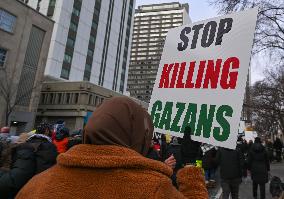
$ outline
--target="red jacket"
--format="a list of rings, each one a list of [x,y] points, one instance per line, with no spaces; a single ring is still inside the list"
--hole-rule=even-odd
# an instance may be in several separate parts
[[[57,139],[53,140],[53,142],[57,149],[58,153],[63,153],[67,151],[68,138],[67,137],[59,141],[55,140]]]

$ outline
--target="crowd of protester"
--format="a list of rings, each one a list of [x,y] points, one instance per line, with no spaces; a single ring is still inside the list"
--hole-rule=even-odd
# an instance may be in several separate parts
[[[220,171],[221,185],[223,192],[223,199],[231,198],[235,199],[239,198],[239,186],[244,178],[250,175],[253,182],[252,196],[257,198],[259,186],[260,188],[260,198],[265,199],[265,185],[268,181],[271,161],[275,160],[281,161],[283,143],[278,138],[274,143],[266,142],[264,147],[260,138],[256,138],[254,142],[247,142],[239,137],[236,149],[217,148],[215,146],[191,140],[191,127],[185,127],[183,138],[174,137],[170,138],[163,134],[158,138],[153,135],[153,125],[149,115],[144,109],[127,97],[115,97],[110,100],[106,100],[93,114],[83,131],[82,129],[70,133],[64,121],[60,120],[53,124],[41,123],[34,132],[22,133],[17,137],[9,135],[9,127],[1,127],[0,140],[0,199],[28,198],[103,198],[107,195],[112,195],[116,198],[181,198],[204,199],[208,198],[208,189],[216,187],[216,171]],[[272,193],[280,198],[282,192],[281,180],[275,178],[271,189],[277,190]]]
[[[34,176],[46,170],[55,165],[58,154],[65,152],[74,145],[82,143],[82,138],[81,131],[73,132],[70,137],[68,128],[65,127],[64,121],[58,121],[54,126],[47,123],[41,123],[35,130],[28,133],[23,132],[18,136],[10,136],[10,127],[5,127],[1,128],[0,137],[0,192],[1,198],[7,199],[14,198],[18,191]]]

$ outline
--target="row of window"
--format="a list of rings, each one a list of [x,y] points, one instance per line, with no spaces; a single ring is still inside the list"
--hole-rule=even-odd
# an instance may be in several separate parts
[[[139,55],[140,53],[138,52],[145,51],[159,51],[163,49],[163,46],[158,46],[154,47],[147,47],[149,48],[141,47],[133,48],[131,52],[132,57],[134,55]]]
[[[155,42],[157,41],[153,41],[149,42],[145,42],[141,43],[133,42],[132,45],[132,51],[136,51],[141,48],[139,47],[145,47],[143,46],[147,47],[156,46],[163,47],[164,45],[164,41],[160,42],[162,41]]]
[[[160,60],[161,59],[160,55],[158,56],[150,56],[152,57],[145,56],[135,57],[131,57],[131,61],[140,60],[148,61],[149,60]]]
[[[153,19],[148,21],[144,21],[138,22],[137,20],[134,24],[136,25],[134,26],[144,25],[144,24],[148,25],[150,22],[150,24],[157,23],[165,23],[180,22],[181,20],[181,23],[183,19],[181,18],[173,18],[169,19],[165,19],[157,20],[153,20]]]
[[[147,64],[153,64],[154,65],[159,64],[159,61],[152,61],[140,62],[132,61],[130,62],[131,68],[141,69],[140,68],[142,69],[146,67],[144,65]],[[152,68],[155,67],[155,68],[158,66],[147,66],[148,68]],[[144,66],[138,66],[134,67],[133,65],[142,65]]]
[[[131,80],[132,79],[128,80],[128,84],[130,85],[139,84],[154,84],[155,83],[155,79],[150,80],[148,79],[149,80],[141,79],[133,79]]]
[[[136,56],[140,57],[138,56],[153,55],[161,55],[162,53],[163,48],[162,47],[158,47],[154,50],[152,50],[143,48],[143,50],[139,48],[132,49],[131,56]]]
[[[100,10],[101,6],[101,0],[96,0],[94,8],[93,18],[92,23],[92,27],[90,32],[89,45],[87,53],[84,75],[83,80],[85,81],[89,81],[91,76],[91,72],[93,59],[95,47],[95,43],[97,34],[97,30],[99,19]],[[88,61],[88,57],[90,58]]]
[[[80,93],[68,93],[70,92],[65,93],[61,92],[56,92],[58,93],[41,93],[40,102],[41,105],[66,105],[79,104],[83,102],[80,102]],[[102,103],[105,98],[101,96],[93,94],[89,94],[88,101],[88,105],[94,105],[96,106]]]
[[[133,36],[134,36],[138,34],[140,35],[141,34],[146,33],[150,34],[153,33],[157,33],[168,32],[169,28],[160,28],[158,29],[137,29],[132,32],[134,33]]]
[[[140,30],[143,29],[148,29],[157,28],[161,28],[166,27],[171,28],[182,25],[182,22],[178,22],[180,23],[174,23],[176,24],[171,23],[163,24],[155,24],[139,26],[134,26],[134,32],[136,29],[136,31],[140,29]]]
[[[104,97],[93,94],[89,94],[88,103],[90,105],[97,106],[101,104],[104,100],[105,99]]]
[[[159,55],[160,56],[161,55],[161,51],[152,51],[140,52],[138,51],[137,53],[133,52],[132,54],[131,52],[131,58],[137,57],[138,59],[136,60],[139,60],[141,56],[144,57],[148,55],[152,55],[150,56],[155,55]]]
[[[77,104],[79,101],[79,93],[41,93],[40,102],[40,104],[44,105],[51,104],[49,105],[68,104]]]
[[[150,90],[133,90],[129,92],[132,92],[130,93],[137,94],[150,94],[153,92]]]
[[[142,74],[151,74],[149,75],[153,74],[156,74],[157,71],[155,70],[130,70],[129,73],[129,75]]]
[[[144,95],[141,96],[141,93],[140,95],[131,95],[142,101],[149,102],[151,97],[152,96],[146,95],[142,96]]]
[[[130,0],[128,14],[127,25],[126,32],[126,36],[124,50],[123,58],[122,69],[120,85],[120,86],[119,90],[122,94],[124,90],[124,85],[126,76],[125,71],[126,73],[126,68],[128,52],[129,43],[130,31],[132,17],[133,7],[133,0]]]
[[[133,39],[140,38],[155,37],[165,37],[167,34],[167,30],[166,32],[154,33],[139,34],[133,35]]]
[[[135,22],[140,21],[147,20],[147,21],[155,19],[170,19],[176,17],[180,17],[183,15],[181,14],[169,14],[165,15],[160,15],[144,16],[135,16]]]
[[[153,89],[153,85],[129,85],[128,88],[129,90],[134,89]]]
[[[78,25],[78,20],[73,19],[75,18],[79,19],[81,8],[82,3],[81,0],[74,0],[73,7],[72,15],[69,27],[69,30],[66,45],[65,51],[62,68],[60,77],[64,79],[69,79],[70,72],[73,54],[74,52],[74,47],[77,33]]]
[[[159,41],[160,42],[164,42],[165,41],[165,37],[147,37],[149,38],[138,39],[140,40],[136,39],[133,39],[133,42],[137,43],[148,42],[155,42]]]
[[[145,74],[141,75],[129,75],[129,79],[156,79],[156,74],[152,75]]]

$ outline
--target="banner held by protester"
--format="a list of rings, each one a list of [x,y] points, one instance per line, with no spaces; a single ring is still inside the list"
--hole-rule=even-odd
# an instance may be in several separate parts
[[[183,137],[183,130],[188,124],[192,130],[192,139],[198,141],[212,144],[218,146],[235,149],[247,78],[258,10],[256,8],[250,10],[210,19],[182,26],[169,30],[166,39],[162,56],[148,110],[152,117],[156,132],[163,133],[169,132],[174,136]]]

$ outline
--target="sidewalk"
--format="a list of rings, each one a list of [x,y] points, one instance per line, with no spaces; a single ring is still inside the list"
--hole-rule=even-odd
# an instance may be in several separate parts
[[[246,181],[244,179],[240,186],[239,193],[239,198],[242,199],[253,199],[252,192],[252,182],[250,178],[249,176]],[[270,165],[271,169],[271,172],[270,172],[272,176],[277,176],[281,178],[282,182],[284,182],[284,162],[280,163],[273,163]],[[219,171],[217,171],[216,174],[217,187],[213,189],[210,189],[208,190],[210,199],[220,199],[222,194],[222,190],[220,186],[220,180]],[[266,198],[269,199],[271,198],[271,195],[269,191],[269,183],[267,183],[266,186]]]
[[[244,199],[253,199],[252,192],[252,182],[250,178],[249,178],[247,182],[243,182],[240,187],[240,192],[239,190],[240,195],[239,198]],[[271,173],[272,176],[277,176],[281,178],[282,182],[284,181],[284,162],[280,163],[273,163],[270,165],[271,169],[270,173]],[[269,183],[267,183],[266,186],[266,197],[267,199],[271,198],[271,195],[269,191]],[[258,198],[259,196],[259,190],[258,192]]]

